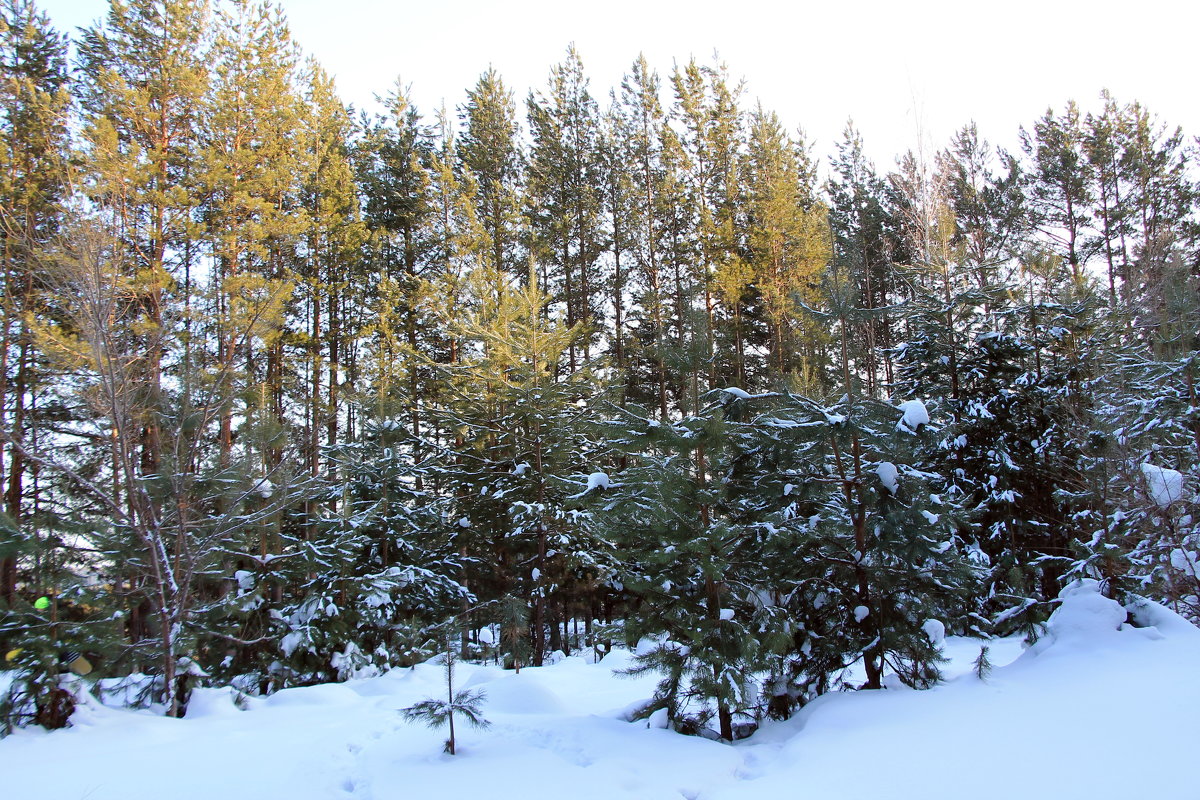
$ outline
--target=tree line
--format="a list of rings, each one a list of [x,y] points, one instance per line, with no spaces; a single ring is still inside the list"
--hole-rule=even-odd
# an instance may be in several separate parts
[[[69,41],[30,0],[0,2],[0,214],[4,264],[0,342],[0,649],[48,695],[57,687],[60,649],[86,651],[108,677],[149,672],[165,712],[181,716],[195,681],[231,682],[249,693],[347,676],[426,659],[452,619],[463,655],[541,666],[555,652],[644,641],[638,663],[665,675],[646,715],[664,707],[676,727],[734,737],[738,721],[785,715],[863,666],[866,687],[936,682],[938,655],[927,621],[982,635],[1037,631],[1065,580],[1099,578],[1110,593],[1146,595],[1200,619],[1199,536],[1194,518],[1200,425],[1196,387],[1200,260],[1194,138],[1106,92],[1090,114],[1071,102],[1021,129],[1019,153],[994,148],[968,123],[938,152],[918,146],[880,173],[851,123],[827,162],[718,63],[680,63],[665,77],[640,57],[607,96],[595,95],[573,46],[524,102],[489,68],[455,110],[423,115],[396,84],[377,115],[353,113],[317,62],[303,57],[278,6],[247,0],[112,0],[106,19]]]

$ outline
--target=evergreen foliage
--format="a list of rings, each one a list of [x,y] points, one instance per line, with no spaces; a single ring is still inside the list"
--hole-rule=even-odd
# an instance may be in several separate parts
[[[611,434],[630,460],[618,480],[596,494],[602,529],[624,556],[618,575],[621,587],[632,597],[637,612],[626,620],[626,635],[631,644],[645,637],[654,644],[640,645],[635,672],[655,670],[664,673],[655,698],[644,714],[664,707],[676,729],[699,732],[716,716],[721,737],[732,741],[734,717],[754,713],[754,674],[769,646],[753,633],[766,633],[765,625],[781,623],[767,609],[757,607],[752,587],[766,585],[759,533],[761,518],[752,482],[738,472],[752,437],[752,428],[726,413],[732,394],[720,391],[708,396],[700,414],[663,425],[636,407],[620,412]]]
[[[445,753],[456,755],[455,716],[464,721],[470,726],[477,729],[487,729],[491,723],[482,716],[481,706],[486,698],[486,692],[481,689],[454,690],[454,667],[457,657],[453,637],[448,637],[441,659],[445,669],[447,695],[446,700],[428,698],[400,711],[407,721],[421,722],[432,728],[448,727],[449,736],[445,744]]]

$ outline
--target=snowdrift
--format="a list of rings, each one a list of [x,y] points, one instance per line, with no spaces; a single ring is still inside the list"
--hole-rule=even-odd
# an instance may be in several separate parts
[[[365,798],[460,797],[523,798],[548,792],[578,798],[731,800],[735,798],[1090,798],[1200,798],[1200,781],[1194,771],[1196,718],[1200,718],[1200,631],[1164,607],[1136,598],[1127,609],[1102,596],[1094,580],[1068,585],[1042,639],[1024,652],[1014,639],[989,642],[993,671],[982,680],[970,669],[982,641],[947,636],[943,646],[951,661],[948,682],[924,693],[903,689],[826,695],[786,722],[767,723],[753,737],[730,746],[622,720],[625,709],[653,693],[654,676],[631,679],[613,674],[630,663],[628,653],[614,652],[597,665],[577,656],[517,675],[494,667],[459,665],[459,682],[489,691],[484,713],[494,722],[491,731],[460,733],[460,756],[442,755],[440,733],[404,722],[397,710],[442,690],[442,669],[433,663],[334,686],[294,689],[237,706],[226,689],[201,691],[184,721],[90,705],[78,711],[72,728],[52,733],[26,729],[0,742],[0,770],[8,797],[88,798],[92,800],[248,798]]]

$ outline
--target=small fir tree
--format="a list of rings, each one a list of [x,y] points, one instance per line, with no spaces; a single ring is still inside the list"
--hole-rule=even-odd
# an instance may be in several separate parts
[[[401,710],[406,720],[423,723],[434,729],[448,726],[449,736],[445,743],[445,753],[456,755],[455,715],[466,721],[469,726],[485,731],[492,724],[482,716],[481,707],[487,693],[481,689],[454,690],[454,667],[458,660],[457,638],[453,631],[445,636],[441,658],[445,668],[446,700],[429,698]]]

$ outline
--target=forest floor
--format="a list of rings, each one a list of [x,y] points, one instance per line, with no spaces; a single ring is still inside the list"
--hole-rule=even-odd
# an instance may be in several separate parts
[[[578,656],[515,674],[492,666],[458,665],[459,686],[487,689],[484,714],[493,724],[487,731],[459,730],[459,755],[442,754],[443,733],[404,721],[398,709],[444,693],[444,669],[432,663],[367,679],[282,691],[238,709],[225,689],[200,689],[183,721],[93,705],[79,708],[69,729],[53,732],[27,728],[0,742],[0,783],[5,797],[65,800],[235,799],[354,800],[569,797],[573,800],[787,798],[983,799],[988,798],[1144,798],[1194,800],[1200,797],[1200,774],[1196,769],[1200,724],[1200,630],[1158,606],[1144,606],[1136,616],[1141,627],[1120,626],[1121,607],[1090,590],[1066,598],[1040,642],[1026,650],[1015,638],[989,642],[993,670],[982,680],[971,669],[982,641],[951,637],[944,642],[947,681],[928,692],[903,689],[827,694],[787,722],[771,722],[733,746],[626,721],[627,709],[652,695],[655,678],[616,675],[632,661],[629,652],[615,651],[596,664]]]

